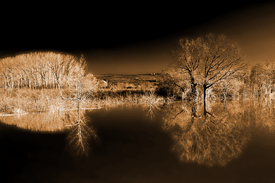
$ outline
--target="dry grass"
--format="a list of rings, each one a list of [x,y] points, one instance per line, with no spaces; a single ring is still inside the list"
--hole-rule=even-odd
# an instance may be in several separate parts
[[[68,97],[71,93],[66,90],[46,89],[42,90],[24,89],[17,90],[17,89],[2,91],[2,95],[0,97],[0,120],[7,124],[14,125],[18,127],[35,131],[61,131],[65,129],[66,125],[68,125],[68,119],[72,119],[73,114],[77,109],[77,102],[75,101],[62,99],[60,95]],[[140,106],[147,107],[151,110],[164,103],[165,99],[162,97],[157,97],[153,91],[147,95],[130,95],[115,97],[107,97],[103,99],[95,98],[88,98],[82,101],[80,107],[82,112],[88,109],[113,108],[123,106]],[[72,118],[66,118],[69,114]]]
[[[52,132],[61,131],[65,129],[64,121],[64,112],[62,113],[57,114],[51,113],[34,113],[13,117],[15,116],[10,116],[0,117],[0,121],[6,124],[13,125],[23,129],[32,130],[30,131],[35,131]]]
[[[0,112],[7,114],[16,114],[19,110],[21,113],[44,112],[51,112],[67,110],[76,109],[76,103],[69,100],[63,100],[60,95],[67,96],[69,93],[68,90],[59,89],[61,90],[51,89],[34,90],[32,89],[21,89],[19,90],[15,89],[12,90],[7,90],[2,92],[0,96]],[[139,105],[146,106],[163,104],[166,100],[162,97],[159,97],[154,94],[154,92],[152,92],[147,95],[133,95],[129,94],[125,96],[111,97],[108,96],[102,99],[92,97],[88,98],[81,103],[82,108],[111,108],[121,106],[134,106]]]

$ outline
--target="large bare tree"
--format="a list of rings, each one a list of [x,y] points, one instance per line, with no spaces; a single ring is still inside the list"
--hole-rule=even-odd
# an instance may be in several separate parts
[[[191,87],[192,98],[195,100],[196,96],[196,87],[198,83],[197,77],[198,75],[198,71],[199,65],[201,61],[201,38],[199,38],[195,40],[190,40],[186,38],[187,39],[180,39],[176,49],[174,50],[173,55],[174,59],[173,66],[173,72],[170,72],[172,77],[179,78],[186,78],[186,74],[189,78],[189,80]]]
[[[204,102],[206,97],[205,93],[207,89],[211,87],[215,84],[222,80],[226,79],[240,70],[245,68],[247,64],[244,62],[244,58],[241,56],[240,49],[236,43],[230,41],[226,36],[222,35],[216,36],[209,34],[203,38],[203,61],[202,65],[204,82],[203,80],[204,98]]]
[[[195,99],[196,95],[196,88],[197,84],[201,84],[203,86],[204,104],[206,100],[206,90],[214,85],[220,81],[226,79],[238,71],[244,68],[246,65],[242,56],[241,55],[240,50],[236,43],[230,41],[226,36],[222,35],[217,35],[209,34],[203,37],[200,37],[194,40],[184,39],[180,39],[178,47],[174,52],[174,61],[173,66],[177,74],[181,74],[184,79],[184,75],[188,75],[191,86],[191,90]]]

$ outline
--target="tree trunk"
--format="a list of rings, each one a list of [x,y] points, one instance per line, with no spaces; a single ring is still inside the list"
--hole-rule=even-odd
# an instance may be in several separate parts
[[[196,102],[197,93],[196,92],[196,88],[197,84],[195,82],[193,77],[191,75],[191,99],[194,101],[192,102]]]
[[[80,123],[80,100],[78,100],[78,123]]]
[[[19,77],[19,87],[22,88],[22,78],[20,74]]]
[[[4,89],[6,89],[6,78],[4,78]]]
[[[17,83],[17,87],[19,90],[20,84],[20,80],[18,76]]]
[[[45,88],[45,84],[44,81],[45,83],[43,75],[41,73],[41,87],[44,88]]]
[[[224,106],[226,109],[227,101],[227,86],[225,87],[224,96]]]
[[[196,103],[193,103],[192,106],[191,110],[192,112],[192,118],[195,117],[197,117],[196,112],[197,111],[197,107]]]
[[[51,84],[50,77],[50,72],[48,72],[48,84],[50,89],[50,82]],[[47,84],[46,82],[46,86],[47,88]]]
[[[28,85],[28,87],[31,88],[31,82],[29,77],[29,75],[27,79]]]
[[[203,99],[204,111],[204,115],[206,115],[206,91],[207,89],[206,84],[203,84]]]

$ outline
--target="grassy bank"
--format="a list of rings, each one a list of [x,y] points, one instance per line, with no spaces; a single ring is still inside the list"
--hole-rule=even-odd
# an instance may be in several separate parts
[[[37,113],[48,112],[57,113],[61,111],[71,110],[75,110],[77,107],[77,103],[71,100],[64,100],[64,98],[72,97],[75,93],[71,92],[66,89],[43,89],[39,90],[29,89],[11,89],[9,90],[1,90],[0,101],[0,108],[1,114],[16,114],[33,113]],[[120,92],[101,92],[93,93],[86,98],[81,104],[81,108],[107,108],[120,106],[124,105],[126,106],[137,105],[148,106],[152,104],[155,105],[160,104],[165,102],[165,98],[156,96],[153,91],[145,93],[133,93],[125,91]]]

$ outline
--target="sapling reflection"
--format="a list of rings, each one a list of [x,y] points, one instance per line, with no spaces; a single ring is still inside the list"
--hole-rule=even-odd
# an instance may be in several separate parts
[[[160,108],[158,106],[161,102],[161,98],[159,98],[155,97],[155,90],[151,88],[149,92],[150,93],[146,93],[146,97],[144,99],[146,105],[149,105],[149,109],[147,115],[149,115],[151,118],[151,120],[154,116],[155,118],[154,111],[155,109],[159,110]]]
[[[87,126],[87,124],[86,124],[88,120],[85,116],[85,111],[83,110],[81,110],[79,114],[78,111],[69,111],[66,115],[66,121],[69,122],[69,125],[65,125],[70,128],[70,134],[68,138],[70,143],[70,145],[72,145],[74,150],[76,150],[77,154],[83,154],[88,155],[89,146],[88,142],[90,139],[90,137],[97,138],[97,136],[95,132],[92,127]]]

